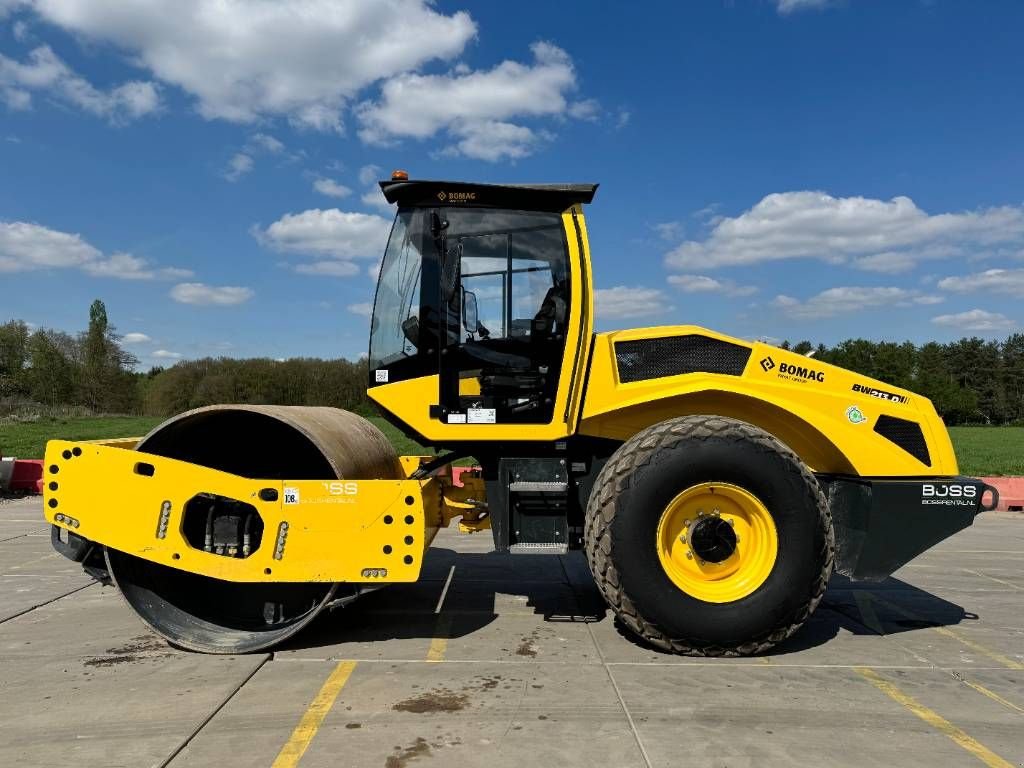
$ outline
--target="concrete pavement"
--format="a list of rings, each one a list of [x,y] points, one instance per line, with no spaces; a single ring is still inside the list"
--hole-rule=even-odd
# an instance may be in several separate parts
[[[443,766],[625,766],[964,765],[1021,766],[1024,760],[1024,516],[992,512],[879,585],[852,584],[837,577],[809,625],[771,655],[751,659],[703,660],[667,655],[639,645],[621,631],[605,608],[578,552],[562,557],[503,556],[490,552],[490,536],[441,532],[418,584],[391,586],[332,613],[274,654],[216,657],[175,651],[147,632],[113,590],[94,584],[74,565],[52,552],[37,497],[0,504],[0,766],[329,766],[389,768]]]

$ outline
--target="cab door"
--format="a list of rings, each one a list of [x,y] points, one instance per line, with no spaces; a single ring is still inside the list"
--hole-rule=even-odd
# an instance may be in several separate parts
[[[442,276],[442,301],[447,302],[449,322],[458,325],[455,334],[449,324],[448,345],[442,350],[439,382],[440,412],[445,424],[552,424],[556,419],[556,405],[573,308],[570,260],[564,223],[560,214],[539,212],[474,210],[447,211]]]

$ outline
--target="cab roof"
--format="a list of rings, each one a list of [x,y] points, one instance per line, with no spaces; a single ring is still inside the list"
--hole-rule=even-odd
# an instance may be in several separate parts
[[[396,203],[401,207],[431,207],[440,206],[502,208],[519,210],[562,211],[576,204],[586,204],[592,201],[599,184],[508,184],[504,185],[424,180],[388,180],[379,182],[384,195],[389,203]]]

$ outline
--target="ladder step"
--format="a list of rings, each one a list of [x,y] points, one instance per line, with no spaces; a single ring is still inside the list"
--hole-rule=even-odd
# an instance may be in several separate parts
[[[566,554],[568,550],[567,543],[551,542],[543,542],[541,543],[520,543],[514,544],[509,547],[510,554],[530,555],[551,554]]]
[[[568,487],[567,482],[561,481],[516,481],[509,484],[509,492],[537,492],[560,493],[565,492]]]

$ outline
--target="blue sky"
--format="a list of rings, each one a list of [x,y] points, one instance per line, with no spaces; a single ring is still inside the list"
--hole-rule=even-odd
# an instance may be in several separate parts
[[[364,353],[374,271],[393,217],[372,183],[397,167],[417,177],[497,181],[598,181],[602,186],[588,213],[601,329],[692,322],[744,337],[834,342],[851,336],[918,341],[973,335],[1001,338],[1024,324],[1024,104],[1022,100],[1024,4],[1011,0],[698,0],[658,4],[385,2],[143,0],[0,0],[0,316],[68,330],[83,328],[90,300],[99,297],[144,367],[204,355],[356,357]]]

